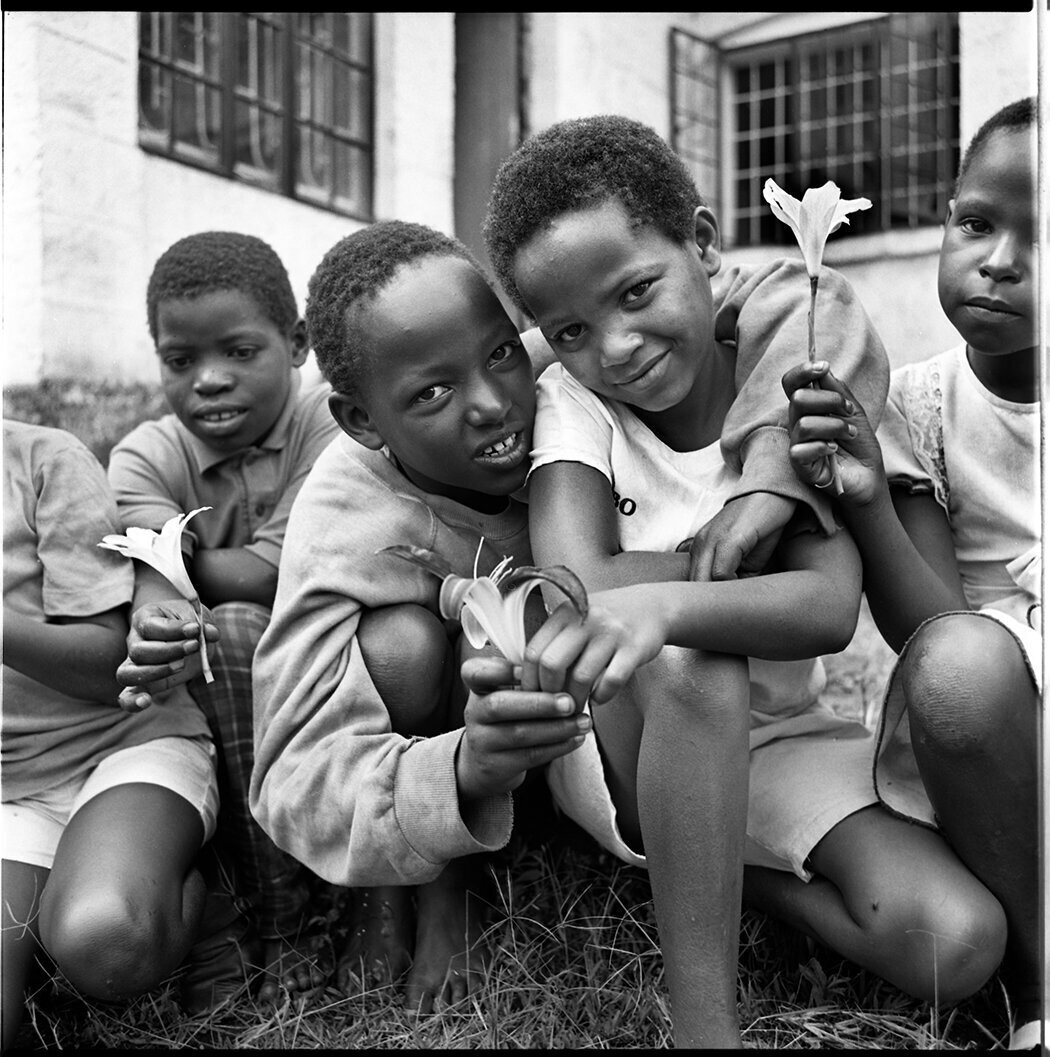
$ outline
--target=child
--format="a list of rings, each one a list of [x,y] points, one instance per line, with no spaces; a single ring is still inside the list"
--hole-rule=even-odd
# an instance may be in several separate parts
[[[396,978],[411,965],[404,989],[406,1008],[424,1012],[467,995],[482,965],[477,891],[485,854],[505,844],[511,829],[510,791],[527,770],[573,748],[590,724],[576,718],[568,695],[525,701],[544,722],[514,724],[516,704],[498,708],[496,718],[463,718],[468,686],[459,676],[460,627],[437,616],[438,578],[399,558],[376,553],[388,545],[413,544],[438,552],[460,575],[487,574],[506,555],[514,565],[530,564],[526,509],[515,496],[527,474],[535,396],[532,366],[513,325],[469,252],[459,242],[423,226],[392,221],[376,223],[343,239],[327,253],[310,281],[306,318],[320,369],[332,386],[331,411],[344,433],[319,459],[292,509],[271,621],[255,658],[256,757],[251,808],[275,841],[328,881],[358,887],[348,946],[341,959],[340,983],[349,988],[356,970]]]
[[[945,999],[976,991],[993,969],[1002,945],[996,904],[936,836],[899,821],[880,808],[869,783],[870,738],[861,726],[840,719],[818,701],[825,677],[817,655],[841,650],[853,635],[860,595],[859,561],[849,537],[799,503],[761,577],[685,584],[695,632],[688,650],[664,650],[614,701],[593,712],[596,737],[548,768],[555,800],[608,849],[649,870],[679,1044],[740,1046],[735,991],[741,855],[748,865],[744,894],[912,993]],[[785,409],[770,412],[787,356],[806,346],[807,287],[801,262],[731,269],[720,288],[711,285],[721,266],[716,218],[703,204],[683,164],[653,130],[623,117],[595,117],[559,123],[527,142],[506,161],[496,177],[485,228],[490,258],[510,297],[535,320],[559,360],[540,377],[529,496],[531,544],[538,564],[567,564],[590,589],[701,578],[705,573],[682,551],[739,485],[737,469],[724,463],[718,442],[731,428],[783,434],[783,457],[767,470],[789,475]],[[886,357],[857,300],[842,278],[825,269],[820,290],[835,289],[817,320],[818,347],[833,352],[876,408],[885,395]],[[929,934],[952,937],[932,950]]]
[[[286,270],[272,247],[254,236],[229,232],[203,232],[178,240],[157,260],[147,290],[148,323],[156,348],[163,390],[173,413],[139,426],[113,448],[108,471],[124,525],[157,529],[174,514],[207,506],[184,531],[187,568],[220,633],[214,663],[214,684],[195,677],[188,687],[209,718],[219,751],[222,801],[216,845],[221,863],[233,874],[234,889],[249,900],[263,948],[264,979],[258,997],[272,1001],[281,985],[291,991],[308,989],[324,981],[301,932],[307,907],[301,866],[275,846],[252,819],[247,803],[253,744],[250,669],[254,648],[268,621],[289,508],[313,462],[337,431],[327,411],[327,386],[301,390],[298,370],[308,354],[305,331]],[[196,621],[189,603],[173,596],[171,586],[157,576],[152,602],[133,612],[128,661],[119,674],[126,686],[197,676]],[[182,998],[190,1009],[205,1008],[224,994],[221,979],[189,981]],[[229,951],[230,984],[244,979],[236,950]],[[178,673],[170,662],[186,664]],[[139,694],[140,707],[150,696]]]
[[[218,802],[213,747],[204,715],[187,697],[134,716],[119,709],[115,670],[123,655],[134,573],[130,563],[97,545],[105,535],[121,531],[116,508],[101,466],[80,441],[61,430],[4,420],[3,827],[3,1049],[12,1046],[23,1017],[24,996],[37,952],[43,947],[78,991],[107,1001],[134,997],[157,985],[177,967],[188,952],[202,917],[206,886],[194,863],[199,850],[214,830]]]
[[[793,456],[800,478],[825,487],[824,454],[836,450],[845,490],[840,499],[841,514],[860,547],[872,613],[888,643],[900,654],[890,681],[878,732],[876,786],[881,802],[897,814],[939,828],[960,858],[1003,904],[1009,931],[1001,973],[1015,1026],[1009,1047],[1027,1049],[1039,1043],[1041,982],[1047,966],[1040,960],[1038,918],[1038,724],[1041,705],[1039,403],[1036,330],[1034,150],[1036,103],[1031,97],[1003,107],[980,128],[963,157],[945,225],[938,272],[939,301],[963,341],[944,354],[894,370],[885,414],[876,438],[862,402],[823,365],[797,367],[786,375],[783,384],[791,399]]]

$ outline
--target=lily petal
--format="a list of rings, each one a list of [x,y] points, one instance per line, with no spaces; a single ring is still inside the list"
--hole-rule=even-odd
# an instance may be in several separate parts
[[[822,187],[806,189],[801,202],[783,190],[771,179],[767,179],[763,188],[763,195],[776,217],[791,227],[801,248],[809,277],[818,277],[827,238],[844,223],[849,223],[848,214],[860,210],[871,208],[872,202],[865,198],[842,200],[840,190],[834,182],[829,180]]]

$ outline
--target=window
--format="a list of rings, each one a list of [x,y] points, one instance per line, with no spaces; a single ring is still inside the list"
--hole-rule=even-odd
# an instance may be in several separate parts
[[[371,13],[139,12],[139,141],[142,148],[356,218],[371,219],[373,146],[373,30]]]
[[[949,12],[895,13],[883,19],[722,54],[726,99],[723,113],[727,130],[724,163],[731,206],[729,214],[719,218],[737,245],[790,243],[793,237],[787,226],[777,222],[760,192],[769,176],[795,196],[830,179],[837,183],[845,197],[869,197],[874,209],[853,215],[838,237],[942,223],[959,159],[958,14]]]

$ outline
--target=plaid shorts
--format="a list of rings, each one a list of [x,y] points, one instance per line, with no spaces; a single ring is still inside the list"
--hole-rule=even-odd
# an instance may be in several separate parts
[[[249,788],[254,756],[252,679],[251,672],[254,651],[270,619],[270,609],[254,603],[233,602],[216,605],[210,612],[221,634],[212,662],[214,681],[208,685],[201,676],[189,683],[189,690],[207,717],[219,753],[218,768],[220,807],[213,846],[221,869],[229,874],[235,895],[247,902],[262,938],[296,934],[303,923],[307,899],[307,873],[300,863],[273,843],[249,811]]]

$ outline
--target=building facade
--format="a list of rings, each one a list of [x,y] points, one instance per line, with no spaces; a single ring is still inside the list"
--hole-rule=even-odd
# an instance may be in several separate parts
[[[302,307],[308,278],[324,252],[342,236],[377,218],[419,221],[457,235],[478,252],[488,186],[501,160],[528,134],[566,118],[617,111],[652,125],[680,151],[721,222],[729,262],[798,253],[761,201],[761,185],[770,175],[794,194],[832,177],[848,197],[867,196],[875,206],[829,240],[825,261],[844,272],[857,288],[895,364],[935,354],[955,339],[937,304],[935,276],[941,224],[959,151],[983,120],[1003,104],[1036,91],[1036,32],[1033,12],[735,12],[301,13],[21,11],[4,13],[4,381],[13,386],[63,378],[149,383],[157,376],[144,314],[146,282],[153,263],[172,241],[199,230],[218,229],[251,232],[272,244],[287,265]]]

